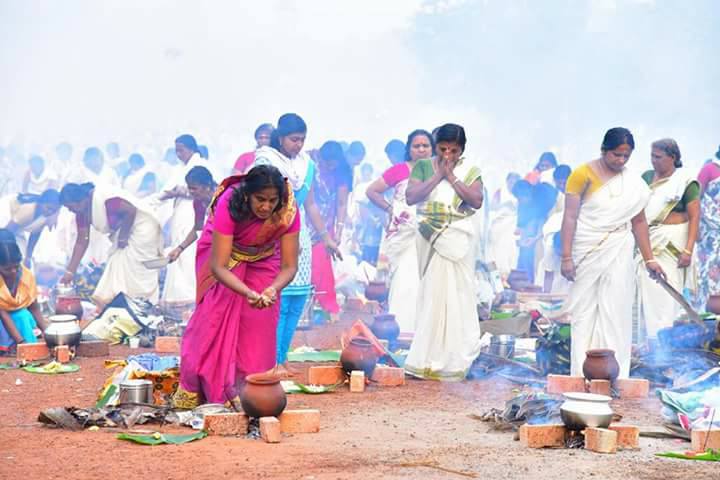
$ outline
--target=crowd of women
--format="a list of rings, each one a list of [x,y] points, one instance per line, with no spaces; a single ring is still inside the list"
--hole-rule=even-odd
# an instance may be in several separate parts
[[[103,263],[103,272],[91,298],[100,308],[120,293],[167,305],[195,304],[183,339],[180,386],[175,398],[177,406],[191,406],[203,401],[236,403],[246,375],[276,369],[292,375],[286,359],[296,327],[311,298],[335,321],[340,310],[334,268],[348,254],[372,264],[389,286],[387,306],[404,332],[414,334],[405,365],[406,373],[422,379],[463,380],[480,350],[476,263],[494,264],[504,278],[520,273],[549,292],[567,294],[565,309],[572,323],[572,369],[576,374],[589,348],[613,348],[620,363],[622,377],[629,373],[633,302],[637,301],[643,335],[653,339],[681,313],[657,281],[665,281],[707,310],[718,311],[720,292],[720,152],[695,175],[683,167],[679,145],[669,138],[652,143],[647,160],[653,168],[642,175],[631,174],[626,165],[635,149],[633,134],[621,127],[607,131],[596,159],[572,169],[545,151],[527,176],[510,173],[501,189],[489,196],[478,167],[465,153],[467,138],[464,128],[455,124],[411,131],[406,142],[392,140],[385,149],[391,165],[375,178],[361,163],[366,153],[361,143],[324,142],[317,150],[304,150],[308,127],[300,115],[289,113],[255,130],[256,148],[237,159],[230,176],[219,175],[207,160],[207,151],[190,135],[180,135],[164,164],[178,163],[159,176],[149,171],[140,153],[121,160],[115,144],[85,150],[82,168],[71,168],[67,143],[57,147],[56,174],[51,174],[42,157],[31,156],[20,194],[3,196],[0,211],[0,349],[9,350],[17,343],[35,341],[46,323],[39,311],[33,261],[38,250],[70,241],[72,248],[58,282],[73,283],[83,262]],[[162,287],[159,271],[148,266],[162,257],[168,262]],[[353,175],[356,168],[364,174],[361,182]],[[481,239],[482,223],[490,237]],[[479,243],[489,246],[479,254]]]

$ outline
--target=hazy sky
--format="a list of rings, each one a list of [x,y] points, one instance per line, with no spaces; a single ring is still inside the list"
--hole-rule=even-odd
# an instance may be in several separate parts
[[[448,120],[467,125],[470,154],[488,170],[529,169],[543,149],[555,149],[561,160],[576,164],[593,158],[605,129],[622,124],[637,133],[637,163],[648,162],[649,142],[664,136],[676,137],[689,164],[698,164],[715,152],[720,140],[720,1],[708,0],[495,0],[475,1],[367,0],[360,2],[321,0],[268,1],[102,0],[0,0],[0,90],[4,101],[0,114],[0,144],[19,140],[35,148],[67,138],[80,146],[117,139],[127,148],[186,132],[194,132],[202,143],[232,144],[227,156],[251,146],[251,132],[258,123],[275,120],[286,111],[299,112],[309,123],[309,144],[318,144],[328,138],[365,140],[372,155],[381,156],[385,142],[419,127],[430,129]]]

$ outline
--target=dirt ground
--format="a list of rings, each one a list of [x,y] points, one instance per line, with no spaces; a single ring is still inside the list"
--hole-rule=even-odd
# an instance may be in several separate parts
[[[505,381],[479,381],[449,383],[409,380],[405,386],[381,388],[371,385],[364,394],[350,393],[347,388],[327,395],[289,395],[288,408],[318,408],[322,413],[321,433],[285,436],[279,445],[240,438],[212,437],[180,446],[142,446],[116,439],[117,430],[72,432],[50,429],[36,422],[39,411],[50,406],[93,406],[99,388],[109,373],[103,366],[104,358],[78,359],[81,370],[74,374],[43,376],[16,370],[0,370],[0,470],[4,478],[45,479],[55,478],[78,480],[102,478],[203,479],[337,479],[394,478],[461,479],[470,477],[408,463],[433,461],[443,467],[493,479],[647,479],[720,479],[719,464],[667,459],[653,456],[657,452],[690,448],[687,442],[641,438],[641,451],[623,451],[613,455],[594,454],[583,450],[555,449],[533,450],[523,448],[510,433],[488,432],[489,425],[468,416],[501,406],[517,392],[517,386]],[[642,401],[615,401],[613,407],[624,416],[623,422],[644,426],[660,425],[660,403],[654,398]],[[346,321],[300,334],[295,343],[337,348],[339,333],[350,324]],[[121,358],[140,351],[113,346],[110,358]],[[160,431],[191,433],[191,429],[162,428]],[[153,430],[152,424],[138,427]]]

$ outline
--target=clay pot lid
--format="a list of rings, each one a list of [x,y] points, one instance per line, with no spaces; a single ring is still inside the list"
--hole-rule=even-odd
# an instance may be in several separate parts
[[[280,375],[269,373],[254,373],[246,376],[246,382],[258,385],[271,385],[277,383],[281,381]]]
[[[351,338],[350,343],[360,346],[365,347],[372,347],[372,342],[371,342],[365,338],[360,336],[356,336],[356,337]]]
[[[612,354],[613,356],[615,353],[615,351],[611,349],[591,349],[586,351],[586,355],[589,356],[603,356]]]

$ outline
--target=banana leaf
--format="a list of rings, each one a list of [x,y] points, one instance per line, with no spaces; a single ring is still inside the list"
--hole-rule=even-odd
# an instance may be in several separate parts
[[[341,384],[325,386],[315,385],[306,385],[298,382],[290,381],[286,380],[281,382],[284,389],[287,394],[297,393],[314,394],[319,394],[328,393],[333,391]]]
[[[692,460],[707,461],[720,462],[720,450],[716,450],[708,449],[705,453],[684,452],[672,452],[656,453],[656,456],[671,458],[683,459]]]
[[[117,439],[130,441],[144,445],[153,445],[168,444],[179,445],[204,438],[208,435],[204,430],[196,433],[185,435],[165,434],[155,433],[151,435],[132,434],[122,433],[116,436]]]

